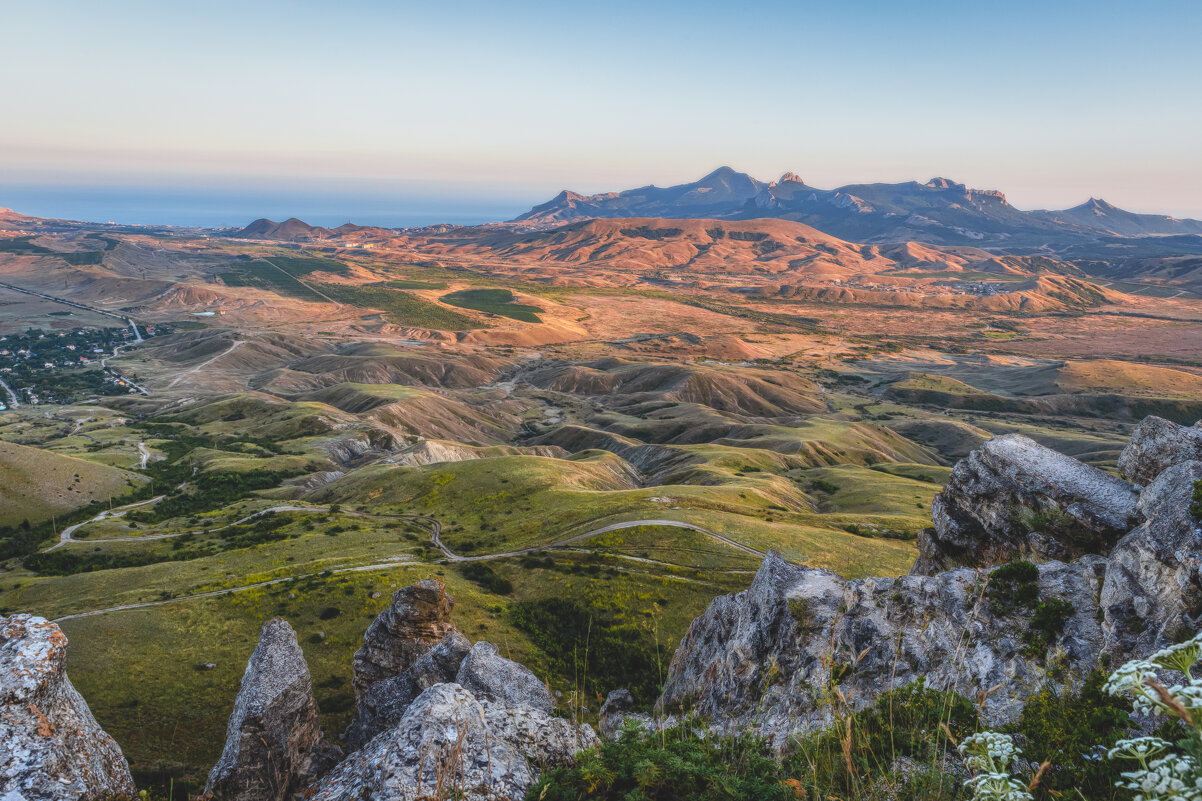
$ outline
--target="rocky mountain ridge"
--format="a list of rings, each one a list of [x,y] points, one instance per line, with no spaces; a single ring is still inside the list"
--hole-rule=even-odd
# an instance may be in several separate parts
[[[583,218],[619,218],[634,217],[742,219],[773,217],[803,222],[831,235],[859,242],[921,241],[942,244],[1003,243],[1032,236],[1052,237],[1066,241],[1080,241],[1101,236],[1127,237],[1180,234],[1202,234],[1202,221],[1128,212],[1096,199],[1063,211],[1022,211],[1010,205],[1002,191],[977,190],[943,177],[924,182],[854,184],[826,190],[810,186],[794,173],[788,171],[775,182],[763,182],[725,166],[696,181],[664,188],[653,186],[587,196],[567,191],[517,217],[513,222],[532,224],[560,224]]]

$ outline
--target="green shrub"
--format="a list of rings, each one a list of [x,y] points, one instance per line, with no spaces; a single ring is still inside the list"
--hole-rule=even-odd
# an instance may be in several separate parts
[[[1099,759],[1099,755],[1131,730],[1130,703],[1107,694],[1103,689],[1107,676],[1100,671],[1092,671],[1077,692],[1063,692],[1049,686],[1032,696],[1024,706],[1017,723],[1007,729],[1022,737],[1026,756],[1037,763],[1051,762],[1036,792],[1037,798],[1079,797],[1076,790],[1085,798],[1095,801],[1121,797],[1113,787],[1121,767],[1115,761]]]
[[[490,592],[501,595],[508,595],[512,593],[513,586],[510,580],[498,575],[488,566],[480,562],[471,562],[463,565],[458,568],[461,575]]]
[[[1039,574],[1038,566],[1028,561],[1020,560],[996,568],[990,573],[986,593],[990,609],[994,614],[1005,615],[1022,609],[1033,610],[1038,602],[1039,592],[1038,582]]]
[[[582,687],[587,695],[604,695],[615,688],[626,687],[639,705],[648,706],[658,694],[661,676],[656,646],[643,628],[615,620],[612,614],[570,598],[545,598],[515,603],[507,613],[513,624],[528,635],[531,641],[547,656],[550,669],[565,681]]]
[[[1071,603],[1057,598],[1052,598],[1038,602],[1029,623],[1029,629],[1024,638],[1025,648],[1032,655],[1044,653],[1063,631],[1065,625],[1076,609]]]
[[[636,728],[626,728],[621,737],[580,753],[575,765],[555,769],[542,777],[526,794],[526,801],[579,801],[586,798],[601,801],[781,801],[797,798],[795,785],[781,780],[779,762],[772,758],[763,741],[751,736],[702,738],[686,725],[663,733],[648,733]]]

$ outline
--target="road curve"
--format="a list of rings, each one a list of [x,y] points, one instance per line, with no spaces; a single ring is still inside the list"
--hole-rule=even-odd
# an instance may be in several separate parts
[[[9,407],[15,409],[21,405],[16,394],[7,383],[0,379],[0,389],[4,392],[7,397]]]
[[[645,519],[615,523],[547,544],[518,550],[477,556],[464,556],[456,554],[441,542],[441,526],[435,522],[431,538],[433,543],[449,561],[458,562],[484,561],[526,555],[539,551],[560,548],[596,536],[614,531],[644,526],[659,526],[681,528],[698,532],[738,550],[760,557],[766,556],[763,552],[754,549],[697,525],[680,521],[661,519]]]
[[[462,556],[451,551],[441,540],[441,524],[433,518],[410,515],[373,515],[361,512],[345,511],[347,516],[404,520],[429,525],[432,542],[449,562],[469,562],[486,561],[525,555],[540,551],[559,549],[580,541],[609,532],[648,525],[681,528],[699,532],[729,546],[752,555],[763,557],[764,553],[699,526],[681,521],[658,519],[646,519],[614,523],[551,543],[518,550],[475,556]],[[130,604],[69,614],[53,619],[57,622],[108,613],[156,606],[171,603],[219,596],[300,579],[320,574],[302,574],[245,585],[172,598]],[[429,566],[429,562],[392,559],[366,565],[328,570],[333,574],[364,572],[409,566]],[[271,512],[290,511],[328,512],[315,507],[280,506],[259,511],[229,525],[237,525]],[[146,540],[172,537],[180,534],[167,534],[141,537],[119,538],[123,540]],[[69,532],[64,531],[64,538],[55,548],[69,541]],[[91,542],[105,542],[114,540],[87,540]],[[82,523],[70,528],[72,532],[79,527]]]

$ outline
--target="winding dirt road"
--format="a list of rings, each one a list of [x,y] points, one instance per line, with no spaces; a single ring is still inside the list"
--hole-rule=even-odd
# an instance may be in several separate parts
[[[615,531],[649,525],[681,528],[696,531],[743,552],[762,557],[764,553],[696,525],[675,520],[649,519],[620,522],[601,527],[551,543],[517,550],[477,556],[462,556],[451,551],[441,540],[441,524],[433,518],[405,515],[376,515],[350,511],[342,513],[354,517],[389,519],[401,519],[426,525],[430,528],[431,542],[449,562],[467,562],[486,561],[525,555],[540,551],[561,549],[591,537]],[[184,596],[129,604],[69,614],[54,619],[56,622],[114,612],[158,606],[170,603],[221,596],[309,577],[320,574],[302,574]],[[394,558],[367,565],[329,570],[333,574],[364,572],[408,566],[429,566],[429,562]],[[259,511],[228,525],[238,525],[271,512],[298,511],[325,513],[328,509],[293,506],[278,506]],[[187,532],[122,538],[119,540],[146,540],[170,538]],[[63,531],[63,536],[56,548],[71,540],[68,534],[91,520]],[[155,499],[123,508],[123,510],[159,500]],[[108,542],[116,540],[88,540],[88,542]],[[104,519],[105,512],[93,519]]]

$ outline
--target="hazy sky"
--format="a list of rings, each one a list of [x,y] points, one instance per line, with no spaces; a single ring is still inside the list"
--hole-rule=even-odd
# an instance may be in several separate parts
[[[172,192],[250,191],[403,198],[519,211],[565,187],[593,191],[687,182],[724,163],[767,180],[792,169],[813,185],[951,177],[976,187],[1002,189],[1018,207],[1065,207],[1095,195],[1132,209],[1202,217],[1202,2],[1105,2],[932,0],[733,2],[365,2],[38,2],[0,4],[0,205],[8,205],[5,185],[54,197],[59,188],[89,186]]]

